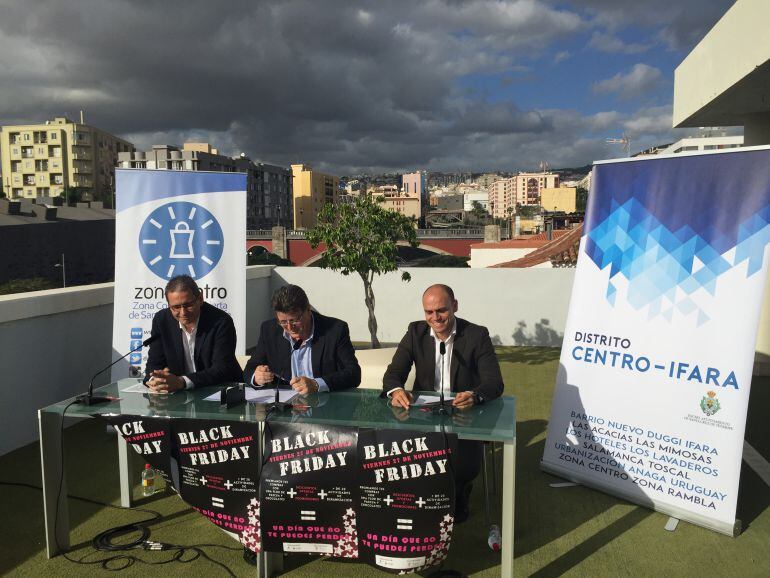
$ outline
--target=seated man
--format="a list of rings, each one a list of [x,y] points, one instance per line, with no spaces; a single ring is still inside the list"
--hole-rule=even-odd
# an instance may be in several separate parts
[[[150,346],[144,381],[147,386],[157,392],[172,393],[178,390],[241,381],[242,374],[235,355],[236,333],[232,319],[227,313],[205,302],[201,291],[193,279],[185,274],[171,279],[164,290],[169,307],[155,314],[152,324],[151,337],[157,337]]]
[[[245,381],[259,387],[272,383],[274,379],[285,382],[301,395],[356,387],[360,384],[361,372],[350,338],[347,324],[340,320],[322,315],[311,310],[307,296],[302,288],[294,285],[287,285],[277,290],[271,299],[276,318],[264,322],[261,327],[257,348],[245,368]]]
[[[461,411],[500,396],[503,390],[503,382],[498,362],[487,329],[456,317],[458,303],[451,288],[445,285],[436,284],[426,289],[422,298],[425,320],[411,323],[383,377],[383,389],[394,407],[407,411],[414,396],[403,388],[413,363],[416,371],[414,390],[439,391],[442,385],[441,344],[444,344],[443,381],[445,396],[454,393],[453,407]],[[468,503],[473,481],[480,471],[483,447],[480,441],[459,440],[457,455],[454,464],[456,487],[455,523],[464,522],[468,516]]]

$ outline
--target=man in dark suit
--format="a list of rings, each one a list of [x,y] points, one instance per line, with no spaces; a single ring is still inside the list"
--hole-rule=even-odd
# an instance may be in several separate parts
[[[193,279],[186,275],[171,278],[166,287],[165,292],[168,308],[156,313],[153,319],[151,337],[157,337],[150,346],[144,381],[147,386],[157,392],[172,393],[178,390],[214,385],[241,380],[242,375],[240,367],[235,357],[236,334],[232,318],[225,312],[203,301],[202,292]]]
[[[276,379],[287,383],[301,395],[327,391],[334,391],[357,387],[361,380],[361,371],[350,338],[346,322],[312,311],[306,294],[299,286],[287,285],[277,290],[273,296],[272,305],[276,318],[263,322],[257,347],[245,369],[245,381],[259,387],[271,383]]]
[[[443,388],[445,395],[455,394],[452,404],[456,410],[465,410],[500,396],[503,391],[503,382],[497,358],[487,329],[456,317],[458,303],[451,288],[445,285],[433,285],[424,292],[422,300],[425,320],[411,323],[383,377],[383,388],[396,412],[407,412],[413,399],[412,394],[403,389],[413,363],[416,371],[414,389],[435,392]],[[483,447],[480,442],[460,440],[454,467],[456,486],[456,500],[455,521],[459,523],[468,518],[468,501],[473,481],[480,471]]]

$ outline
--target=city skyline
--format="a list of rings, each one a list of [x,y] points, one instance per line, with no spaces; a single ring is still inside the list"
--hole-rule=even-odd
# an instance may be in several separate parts
[[[424,2],[231,2],[225,11],[216,5],[169,2],[151,6],[130,0],[60,4],[44,0],[0,1],[0,62],[5,70],[0,125],[40,122],[63,114],[76,121],[84,110],[86,122],[127,139],[139,148],[203,140],[234,156],[244,152],[253,159],[285,166],[300,162],[337,175],[386,172],[532,170],[543,160],[553,167],[581,166],[600,159],[626,155],[622,148],[604,141],[628,133],[633,152],[693,133],[670,128],[674,68],[732,4],[732,0],[703,3],[695,0],[627,2],[604,0],[432,1]]]

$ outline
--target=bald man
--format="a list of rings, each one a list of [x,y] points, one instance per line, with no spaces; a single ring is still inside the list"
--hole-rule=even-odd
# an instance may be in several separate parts
[[[441,389],[441,343],[445,344],[443,388],[446,396],[454,396],[452,406],[461,411],[501,396],[503,389],[503,382],[497,358],[487,329],[457,317],[458,303],[451,288],[437,283],[427,288],[422,298],[425,320],[411,323],[383,377],[383,389],[394,407],[407,412],[414,396],[403,388],[413,363],[416,371],[413,390],[437,392]],[[468,503],[473,481],[480,471],[483,447],[480,442],[460,440],[455,468],[456,492],[455,522],[459,523],[468,518]]]

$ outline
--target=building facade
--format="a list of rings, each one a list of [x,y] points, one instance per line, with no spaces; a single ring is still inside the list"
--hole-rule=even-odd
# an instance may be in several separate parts
[[[291,199],[291,174],[288,168],[262,163],[256,163],[244,154],[235,158],[219,154],[218,150],[207,143],[185,143],[181,148],[170,145],[154,145],[151,150],[122,153],[118,156],[120,168],[230,172],[242,172],[247,174],[247,217],[246,228],[250,230],[267,229],[279,224],[286,225],[292,222]]]
[[[339,200],[339,177],[319,172],[304,164],[292,164],[293,223],[295,229],[307,229],[315,226],[319,214],[326,203],[338,204]]]
[[[575,213],[577,205],[577,187],[559,187],[557,188],[543,188],[541,191],[541,205],[544,211],[549,212]]]
[[[78,123],[63,117],[57,117],[43,124],[7,126],[0,128],[0,154],[3,191],[8,198],[23,199],[64,196],[71,200],[102,200],[111,204],[114,191],[114,171],[119,154],[133,152],[135,148],[131,143],[95,127],[82,123]],[[68,198],[71,193],[75,198]]]
[[[429,205],[427,181],[427,174],[423,171],[418,171],[411,173],[402,174],[402,189],[405,194],[411,197],[418,197],[422,210],[426,210]]]
[[[371,190],[372,197],[380,197],[383,208],[397,212],[411,218],[420,219],[422,212],[422,200],[419,194],[419,189],[408,193],[400,189],[395,185],[382,185]]]
[[[505,218],[514,213],[517,205],[541,205],[541,191],[545,188],[559,188],[559,177],[558,173],[542,172],[540,173],[519,173],[512,177],[495,181],[490,187],[489,192],[490,213],[496,218]]]

